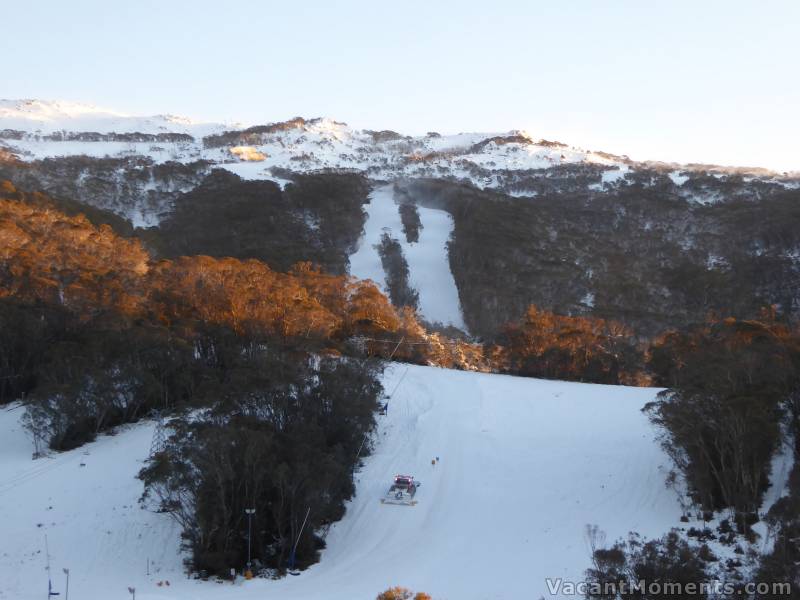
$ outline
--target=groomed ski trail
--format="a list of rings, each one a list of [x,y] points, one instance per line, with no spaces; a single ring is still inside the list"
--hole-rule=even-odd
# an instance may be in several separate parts
[[[125,597],[127,586],[136,586],[137,600],[317,600],[373,600],[379,592],[397,584],[429,593],[437,600],[512,600],[548,596],[545,577],[580,580],[591,561],[584,537],[586,524],[598,524],[610,542],[634,530],[648,537],[660,536],[679,523],[681,512],[676,494],[665,486],[667,460],[641,408],[658,390],[557,382],[393,364],[383,380],[389,392],[407,371],[376,431],[374,449],[357,476],[357,493],[342,520],[331,527],[320,562],[295,577],[222,584],[187,579],[180,566],[179,531],[166,515],[147,512],[136,505],[142,489],[135,477],[148,453],[153,423],[134,425],[55,459],[64,463],[8,488],[0,503],[5,511],[0,566],[0,600],[35,600],[47,594],[42,537],[48,533],[56,589],[63,588],[62,567],[71,568],[70,597],[92,600]],[[0,481],[11,482],[23,471],[39,465],[30,460],[30,443],[22,434],[17,420],[21,412],[4,409],[0,416]],[[421,483],[414,507],[379,503],[397,473],[412,473]],[[145,570],[147,557],[158,564],[148,577]],[[86,458],[86,468],[72,457]],[[156,586],[167,579],[171,586]]]

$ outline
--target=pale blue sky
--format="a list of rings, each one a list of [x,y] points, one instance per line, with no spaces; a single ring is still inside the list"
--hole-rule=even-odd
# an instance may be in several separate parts
[[[394,129],[406,133],[480,131],[527,129],[534,135],[642,158],[744,164],[799,170],[800,107],[800,2],[795,1],[573,1],[399,2],[133,1],[3,2],[2,71],[0,97],[78,100],[137,114],[168,112],[209,120],[273,121],[295,116],[330,116],[358,127]]]

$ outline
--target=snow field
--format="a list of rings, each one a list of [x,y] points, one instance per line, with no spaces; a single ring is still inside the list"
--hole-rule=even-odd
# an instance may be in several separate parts
[[[393,184],[378,187],[370,194],[370,203],[365,206],[368,216],[363,236],[358,249],[350,258],[350,274],[361,279],[372,279],[386,292],[386,278],[376,246],[385,232],[399,241],[410,272],[410,284],[419,294],[419,312],[427,321],[448,324],[465,329],[457,289],[449,264],[447,245],[453,226],[452,219],[446,211],[417,206],[422,226],[419,233],[419,242],[407,243],[397,205],[394,200]]]
[[[31,462],[31,444],[19,426],[20,408],[0,409],[0,505],[4,510],[0,556],[0,599],[27,600],[42,597],[46,590],[44,534],[48,534],[54,583],[63,591],[62,567],[71,568],[70,595],[85,600],[124,598],[127,586],[136,586],[138,600],[245,600],[278,597],[283,599],[368,600],[392,585],[403,585],[444,600],[515,599],[547,595],[546,576],[580,579],[590,560],[584,536],[586,524],[598,524],[610,542],[634,529],[645,536],[659,536],[678,524],[681,511],[676,494],[664,485],[667,461],[641,408],[657,390],[556,382],[393,364],[384,376],[387,393],[400,383],[375,434],[374,452],[357,475],[357,496],[349,503],[345,517],[330,529],[321,561],[297,577],[222,584],[190,580],[182,573],[178,529],[167,516],[144,511],[136,504],[143,488],[135,477],[148,453],[153,426],[147,422],[133,426],[74,451]],[[415,507],[380,504],[394,474],[408,472],[422,481]],[[151,575],[146,574],[146,559],[152,560]],[[169,579],[170,587],[156,585]]]

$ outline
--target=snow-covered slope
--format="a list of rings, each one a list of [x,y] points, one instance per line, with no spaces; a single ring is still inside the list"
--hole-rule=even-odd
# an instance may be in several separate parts
[[[383,234],[387,233],[398,241],[409,267],[411,287],[419,292],[419,312],[426,320],[465,329],[458,296],[458,291],[449,265],[447,245],[453,226],[451,216],[445,211],[417,206],[421,223],[418,242],[408,242],[403,232],[401,219],[394,198],[393,185],[385,185],[375,189],[370,196],[370,202],[366,207],[368,217],[358,250],[350,258],[350,274],[360,279],[372,279],[386,291],[385,274],[377,248]]]
[[[0,99],[0,129],[19,130],[32,133],[47,134],[65,131],[69,132],[126,133],[183,133],[193,135],[206,135],[226,129],[227,125],[211,123],[199,123],[187,118],[173,115],[158,115],[145,117],[135,116],[87,104],[64,101],[46,101],[34,99],[18,100]]]
[[[116,436],[105,436],[81,449],[32,461],[33,446],[19,423],[23,412],[19,406],[0,409],[0,589],[1,600],[22,600],[46,597],[47,583],[45,544],[49,546],[53,581],[63,593],[63,567],[71,570],[70,593],[73,598],[124,597],[126,586],[142,581],[149,559],[154,580],[162,570],[171,576],[181,570],[179,529],[169,517],[140,509],[137,501],[142,492],[142,485],[135,477],[149,451],[153,430],[152,423],[124,429]]]
[[[143,158],[156,164],[171,162],[187,164],[201,160],[229,170],[246,179],[272,179],[284,184],[284,172],[306,172],[324,169],[352,169],[380,181],[420,177],[443,178],[466,182],[481,188],[497,189],[516,196],[534,197],[542,185],[549,189],[556,180],[569,187],[569,181],[586,180],[582,190],[601,191],[622,183],[633,169],[654,169],[660,173],[712,173],[720,177],[743,174],[788,187],[798,186],[798,175],[781,175],[761,169],[736,169],[706,165],[683,165],[632,161],[628,158],[540,139],[525,131],[442,135],[432,132],[424,136],[408,136],[392,131],[360,130],[328,118],[300,119],[249,127],[238,124],[202,123],[171,115],[133,116],[88,105],[59,101],[27,100],[0,100],[0,150],[8,151],[25,161],[56,157],[86,156],[96,158]],[[571,173],[556,172],[559,166],[577,170]],[[687,190],[684,196],[691,201],[696,195]]]
[[[33,600],[47,593],[45,533],[49,540],[53,581],[63,593],[63,567],[71,570],[70,595],[85,600],[125,597],[126,586],[136,586],[138,600],[246,600],[271,597],[287,599],[368,600],[390,586],[400,584],[431,593],[435,598],[464,600],[536,598],[547,593],[545,577],[580,578],[590,559],[583,534],[586,523],[598,524],[612,540],[633,530],[654,537],[679,524],[681,509],[675,493],[664,486],[667,462],[641,409],[657,390],[564,383],[400,365],[386,373],[385,388],[395,393],[376,433],[375,451],[357,477],[357,493],[342,521],[332,526],[321,561],[296,578],[221,584],[189,580],[181,573],[178,531],[167,516],[147,512],[137,505],[142,485],[134,478],[149,450],[153,426],[143,422],[77,450],[31,462],[32,447],[19,426],[20,408],[0,409],[0,505],[3,511],[0,550],[0,599]],[[423,482],[415,507],[387,506],[378,502],[394,473],[411,472]]]
[[[118,157],[145,156],[157,162],[208,160],[247,178],[272,178],[271,168],[303,172],[327,168],[355,169],[378,179],[425,176],[442,176],[466,180],[482,187],[499,187],[502,181],[491,173],[547,168],[563,164],[596,164],[604,167],[624,164],[626,159],[604,155],[556,143],[539,141],[522,131],[447,135],[405,136],[389,131],[358,130],[331,119],[295,119],[282,123],[245,129],[241,126],[194,122],[186,118],[167,115],[136,117],[87,105],[58,101],[24,100],[0,100],[0,146],[5,146],[24,160],[64,156]],[[109,134],[181,134],[192,139],[152,139],[109,137]]]

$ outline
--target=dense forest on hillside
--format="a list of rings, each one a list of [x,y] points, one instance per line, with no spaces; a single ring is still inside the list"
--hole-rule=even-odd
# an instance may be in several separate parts
[[[322,174],[299,177],[283,191],[271,182],[249,182],[215,171],[196,190],[176,198],[175,210],[157,229],[135,230],[114,214],[70,200],[20,190],[6,180],[0,187],[0,404],[25,399],[25,422],[41,452],[74,448],[119,425],[157,414],[168,417],[170,436],[143,471],[147,502],[179,519],[195,572],[226,574],[229,565],[242,565],[243,507],[253,504],[270,509],[271,519],[256,538],[260,567],[285,567],[303,510],[313,509],[312,525],[297,547],[297,565],[313,563],[322,543],[314,533],[341,516],[342,504],[353,492],[351,475],[364,434],[370,431],[381,394],[379,359],[600,383],[653,384],[669,388],[647,409],[696,504],[706,510],[731,510],[740,534],[748,536],[770,476],[770,458],[788,434],[799,440],[800,338],[796,324],[795,193],[770,194],[759,203],[736,200],[720,206],[692,206],[677,197],[654,209],[632,190],[617,190],[615,199],[543,199],[536,212],[510,198],[441,183],[412,188],[419,201],[450,211],[456,224],[449,255],[470,328],[487,332],[482,343],[427,328],[414,311],[415,290],[408,288],[408,267],[395,239],[385,237],[381,252],[387,271],[394,274],[393,303],[372,284],[346,276],[346,260],[362,228],[367,187],[360,175]],[[699,565],[694,551],[669,535],[660,540],[617,544],[612,555],[597,555],[593,578],[626,569],[678,569],[680,564]],[[791,536],[797,529],[795,472],[792,495],[777,504],[768,516],[781,542],[763,564],[764,573],[795,573]],[[415,211],[403,209],[407,237],[419,232]],[[494,237],[505,236],[519,248],[509,253]],[[251,460],[268,466],[254,473]]]
[[[202,254],[219,257],[251,258],[260,260],[276,270],[287,270],[296,263],[310,261],[332,274],[346,274],[349,255],[354,252],[365,221],[362,205],[366,202],[369,188],[364,177],[350,174],[300,175],[283,190],[273,181],[246,181],[226,171],[216,169],[197,187],[176,199],[173,212],[156,228],[147,233],[147,238],[163,257]]]
[[[581,330],[564,326],[549,332],[546,343],[485,347],[424,329],[411,305],[398,310],[370,283],[360,282],[343,275],[330,275],[308,262],[295,263],[287,272],[275,271],[262,261],[203,256],[179,256],[173,260],[159,259],[146,249],[154,240],[120,237],[107,225],[96,226],[85,217],[61,214],[59,203],[43,195],[21,192],[6,182],[3,196],[5,271],[2,294],[13,299],[65,308],[78,315],[111,315],[126,322],[144,320],[161,326],[180,327],[213,324],[241,333],[274,336],[284,344],[361,356],[392,355],[397,359],[462,368],[518,372],[530,375],[610,382],[634,381],[641,364],[641,352],[631,335],[596,338],[591,327],[608,327],[603,321],[592,325],[587,317]],[[628,349],[598,371],[586,368],[585,362],[598,354],[618,354],[620,343]],[[554,369],[554,354],[547,363],[526,361],[525,356],[538,356],[549,349],[559,348],[559,359],[573,366]],[[398,284],[402,286],[402,262],[398,262]],[[5,397],[15,397],[21,390],[13,389]],[[412,296],[402,303],[413,303]]]
[[[347,173],[292,174],[292,181],[284,190],[272,181],[248,181],[203,161],[156,163],[147,157],[101,158],[69,156],[26,162],[0,159],[0,179],[6,179],[19,189],[41,190],[69,214],[85,213],[95,224],[108,223],[119,234],[128,236],[133,234],[132,220],[142,228],[137,232],[153,252],[164,258],[197,254],[260,260],[277,270],[287,270],[296,262],[311,261],[330,273],[343,274],[347,271],[348,257],[355,249],[365,221],[363,206],[368,200],[369,184],[362,175]],[[158,227],[145,227],[157,222]]]
[[[730,318],[666,334],[654,342],[649,353],[649,365],[658,385],[669,386],[647,410],[651,418],[665,433],[664,446],[684,476],[698,505],[708,511],[730,508],[743,518],[756,516],[763,493],[768,487],[772,457],[783,439],[781,423],[791,432],[800,432],[800,414],[793,400],[800,387],[800,335],[797,329],[774,320],[774,315],[766,313],[758,320],[738,320]]]
[[[494,342],[507,324],[521,320],[530,305],[561,315],[594,317],[624,323],[643,340],[673,328],[704,321],[709,315],[751,318],[764,306],[776,305],[782,314],[795,315],[800,305],[799,233],[793,225],[800,216],[800,191],[770,181],[733,174],[718,176],[699,170],[687,171],[680,186],[662,168],[639,166],[614,185],[601,183],[604,167],[582,163],[529,172],[530,185],[515,190],[535,197],[517,197],[446,180],[409,180],[397,183],[399,210],[407,242],[417,241],[421,224],[415,204],[447,209],[455,223],[448,254],[469,335],[486,342]],[[160,223],[137,232],[152,252],[163,258],[197,254],[261,260],[276,270],[286,271],[296,262],[311,261],[328,273],[344,274],[363,228],[370,182],[361,174],[330,171],[305,174],[281,173],[290,181],[283,190],[271,181],[246,180],[202,162],[157,164],[147,157],[101,158],[73,156],[31,161],[0,160],[0,174],[21,189],[42,190],[62,203],[84,208],[90,220],[101,218],[97,206],[136,221],[144,214],[159,215]],[[102,218],[122,235],[131,235],[132,227],[111,213]]]
[[[775,305],[783,315],[796,315],[800,305],[800,267],[796,258],[800,242],[800,191],[768,186],[757,195],[742,198],[732,192],[730,200],[706,205],[685,200],[668,177],[624,185],[605,192],[546,193],[533,199],[517,198],[442,181],[411,181],[400,186],[405,197],[450,212],[455,222],[449,249],[451,266],[458,288],[464,317],[471,333],[489,341],[495,338],[506,323],[519,320],[531,305],[563,315],[584,315],[622,322],[644,338],[706,319],[710,315],[754,318],[763,306]]]
[[[102,209],[131,220],[142,214],[165,215],[171,211],[174,201],[184,192],[193,188],[201,178],[210,173],[212,165],[205,161],[199,160],[187,163],[172,161],[158,163],[147,157],[140,156],[96,158],[78,155],[74,156],[57,157],[27,162],[12,160],[0,160],[0,179],[7,179],[20,189],[43,191],[53,198],[77,200],[84,206]]]

